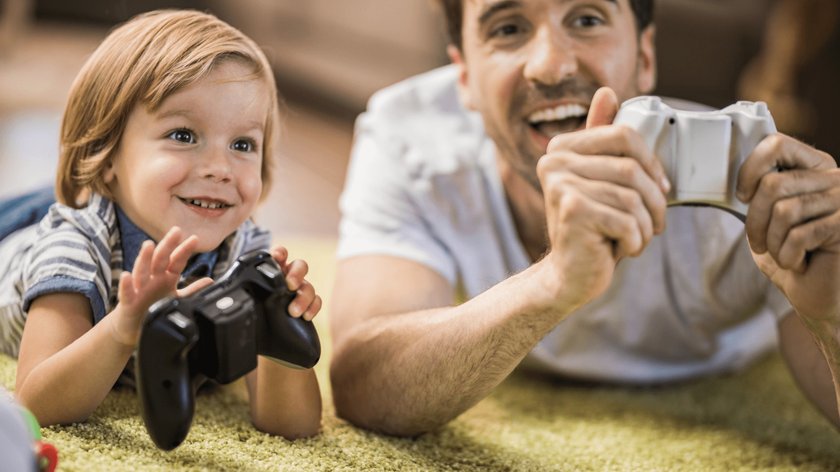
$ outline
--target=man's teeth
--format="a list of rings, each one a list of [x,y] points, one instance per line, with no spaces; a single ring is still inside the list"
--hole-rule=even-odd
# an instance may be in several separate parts
[[[532,124],[537,124],[548,121],[560,121],[571,118],[577,118],[585,116],[589,111],[586,107],[576,104],[567,104],[545,109],[539,110],[528,116],[528,121]]]
[[[219,202],[208,202],[200,200],[192,199],[187,199],[186,201],[191,204],[197,206],[208,209],[214,209],[225,208],[229,206],[227,204]]]

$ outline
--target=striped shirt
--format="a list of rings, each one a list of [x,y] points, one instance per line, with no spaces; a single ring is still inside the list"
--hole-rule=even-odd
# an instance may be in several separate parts
[[[113,202],[94,193],[85,208],[77,209],[55,203],[40,223],[21,229],[5,238],[0,245],[0,352],[17,357],[26,314],[32,301],[41,296],[52,293],[79,293],[89,299],[93,325],[102,320],[117,304],[118,283],[122,271],[131,269],[134,260],[124,261],[124,253],[136,257],[140,244],[148,236],[137,237],[138,229],[121,213]],[[238,257],[250,251],[269,248],[271,240],[270,233],[248,220],[223,242],[211,257],[200,255],[194,258],[201,262],[211,261],[210,275],[214,278],[220,277]],[[183,274],[193,274],[194,264],[190,264]]]

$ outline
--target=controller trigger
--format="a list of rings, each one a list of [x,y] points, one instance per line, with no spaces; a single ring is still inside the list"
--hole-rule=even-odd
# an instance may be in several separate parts
[[[257,270],[269,278],[273,280],[279,275],[282,275],[282,273],[274,262],[263,262],[256,267]]]

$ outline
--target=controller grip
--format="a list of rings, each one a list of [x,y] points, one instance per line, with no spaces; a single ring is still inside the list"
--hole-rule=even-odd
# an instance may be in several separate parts
[[[189,318],[176,312],[152,319],[142,330],[136,353],[136,377],[142,418],[151,438],[158,447],[165,450],[171,450],[178,446],[187,436],[194,413],[194,394],[189,372],[188,353],[198,340],[198,331],[194,322]]]
[[[268,302],[269,307],[283,307],[282,311],[277,309],[272,313],[267,309],[263,317],[264,323],[259,331],[257,347],[260,354],[294,367],[306,369],[313,367],[320,358],[321,350],[320,341],[313,322],[288,315],[287,308],[291,300],[290,296],[286,301],[277,305]]]

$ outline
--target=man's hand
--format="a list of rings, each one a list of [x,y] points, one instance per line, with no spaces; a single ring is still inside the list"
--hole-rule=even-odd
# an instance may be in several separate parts
[[[593,97],[586,129],[554,137],[548,147],[547,154],[539,161],[538,172],[544,196],[550,251],[545,260],[554,273],[555,291],[567,306],[574,307],[582,305],[602,293],[610,283],[615,265],[621,257],[639,255],[655,234],[661,233],[665,226],[666,194],[670,187],[661,164],[638,133],[626,127],[610,125],[618,109],[617,98],[612,90],[603,87]]]
[[[807,323],[826,321],[837,328],[840,321],[840,172],[831,156],[785,135],[775,134],[762,141],[741,167],[738,178],[738,198],[750,204],[746,221],[746,232],[756,264],[784,294]]]

